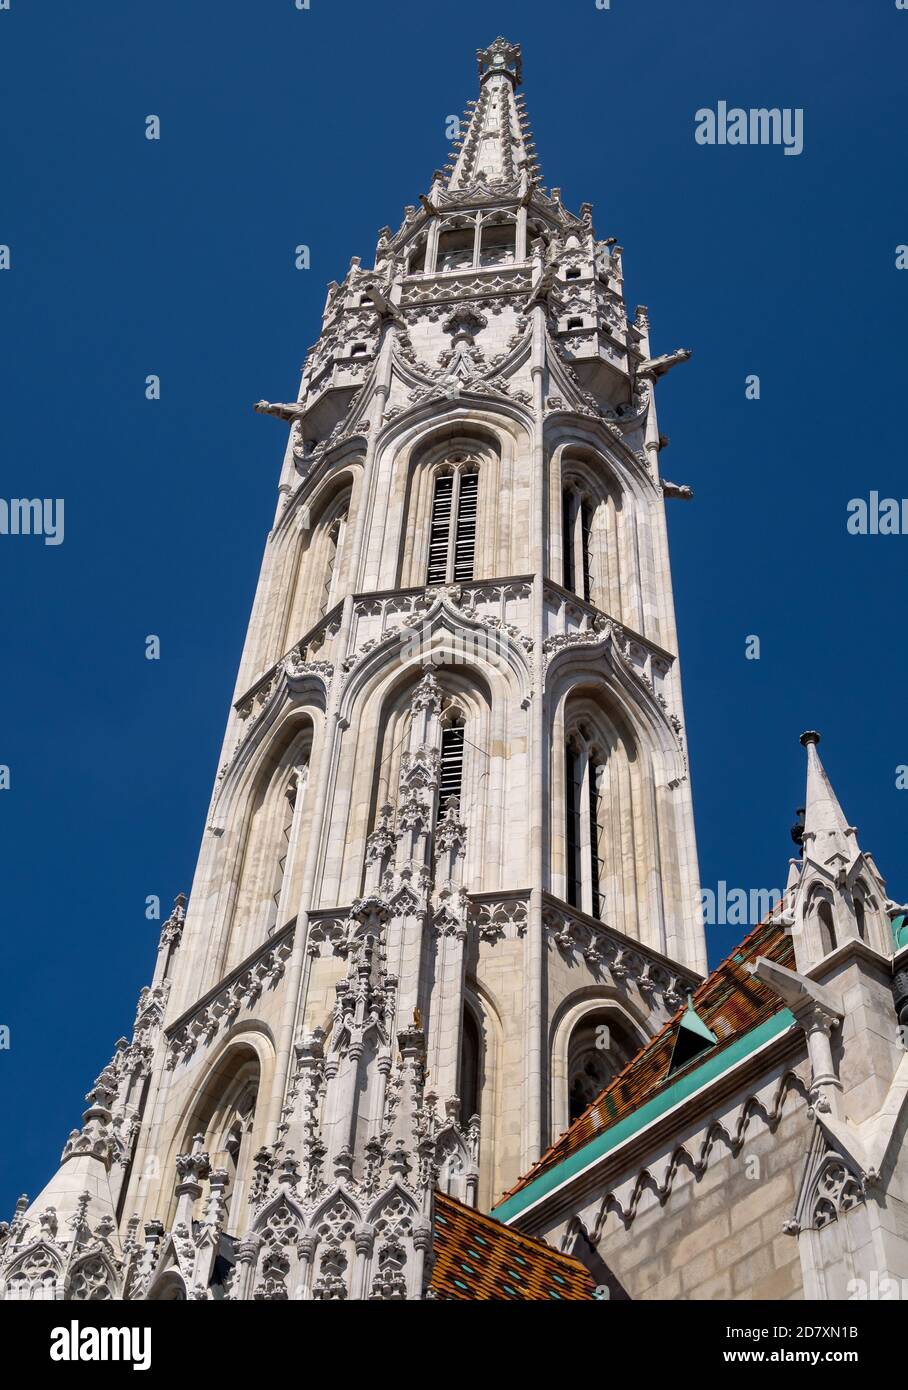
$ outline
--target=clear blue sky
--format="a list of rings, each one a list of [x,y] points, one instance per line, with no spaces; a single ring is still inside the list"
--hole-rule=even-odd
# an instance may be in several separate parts
[[[0,495],[65,498],[65,543],[0,536],[0,762],[11,766],[12,789],[0,792],[0,1022],[11,1027],[11,1050],[0,1053],[0,1216],[49,1177],[91,1082],[131,1026],[136,995],[151,974],[159,926],[144,919],[145,896],[188,890],[278,476],[285,431],[250,405],[295,395],[300,364],[318,332],[326,282],[344,276],[351,254],[372,255],[379,226],[397,223],[446,156],[445,119],[475,95],[475,49],[501,33],[523,44],[525,89],[545,178],[573,208],[592,200],[597,231],[623,243],[628,301],[650,306],[654,351],[695,350],[658,390],[666,476],[695,488],[694,503],[670,503],[671,543],[703,884],[767,888],[784,884],[794,808],[803,800],[802,729],[820,728],[827,767],[864,848],[872,850],[894,896],[908,896],[903,854],[908,792],[895,790],[895,766],[906,762],[904,601],[908,537],[848,536],[845,504],[854,496],[908,494],[899,406],[904,397],[907,272],[895,270],[895,246],[908,242],[904,131],[908,15],[889,1],[616,0],[603,12],[591,1],[368,5],[316,0],[299,12],[291,0],[13,3],[0,17],[0,243],[11,246],[12,270],[0,273]],[[804,108],[805,153],[792,159],[777,148],[704,148],[693,142],[694,111],[718,103]],[[742,933],[733,928],[709,934],[714,960]],[[311,271],[292,268],[297,243],[311,246]],[[162,376],[161,402],[144,399],[147,374]],[[146,634],[161,636],[162,660],[144,659]],[[161,117],[161,142],[143,138],[148,113]],[[760,374],[761,401],[744,399],[747,374]],[[761,637],[761,660],[745,660],[747,635]]]

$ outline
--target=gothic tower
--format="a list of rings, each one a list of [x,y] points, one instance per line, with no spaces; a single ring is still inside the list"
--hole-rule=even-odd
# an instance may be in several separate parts
[[[478,54],[479,82],[448,163],[395,230],[382,228],[371,267],[354,258],[343,282],[329,285],[321,335],[307,357],[296,401],[255,407],[290,426],[277,498],[189,903],[179,898],[162,935],[156,975],[140,1001],[133,1039],[120,1041],[53,1180],[34,1203],[19,1203],[2,1266],[6,1296],[82,1296],[91,1287],[143,1298],[422,1298],[432,1264],[437,1201],[447,1199],[486,1210],[676,1009],[706,964],[663,501],[690,493],[660,479],[655,381],[690,353],[652,355],[647,310],[625,308],[621,247],[595,234],[589,203],[574,214],[542,183],[520,89],[520,49],[500,39]]]

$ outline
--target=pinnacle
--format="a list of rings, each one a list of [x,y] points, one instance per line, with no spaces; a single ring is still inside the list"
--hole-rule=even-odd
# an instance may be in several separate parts
[[[854,828],[849,825],[817,752],[820,735],[812,730],[804,733],[800,740],[807,751],[807,786],[803,834],[806,854],[824,864],[837,854],[850,863],[856,852]]]

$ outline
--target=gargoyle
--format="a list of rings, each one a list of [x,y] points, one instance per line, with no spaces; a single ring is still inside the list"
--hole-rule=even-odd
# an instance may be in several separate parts
[[[694,495],[693,490],[687,485],[679,485],[664,479],[661,482],[662,493],[664,498],[678,498],[684,500],[691,500]]]
[[[304,407],[299,403],[288,404],[282,403],[271,403],[261,399],[259,402],[255,403],[253,409],[258,413],[274,416],[288,422],[294,421],[304,414]]]
[[[679,349],[671,353],[644,360],[637,368],[637,377],[641,376],[656,379],[664,375],[673,367],[682,362],[689,360],[692,355],[692,349]]]

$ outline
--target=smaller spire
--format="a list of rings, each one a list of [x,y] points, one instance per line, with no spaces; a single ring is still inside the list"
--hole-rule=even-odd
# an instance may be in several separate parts
[[[848,865],[856,858],[857,849],[854,827],[849,825],[820,760],[817,750],[821,735],[812,729],[801,735],[800,741],[807,751],[807,787],[803,834],[804,853],[818,863],[827,864],[838,855]]]

